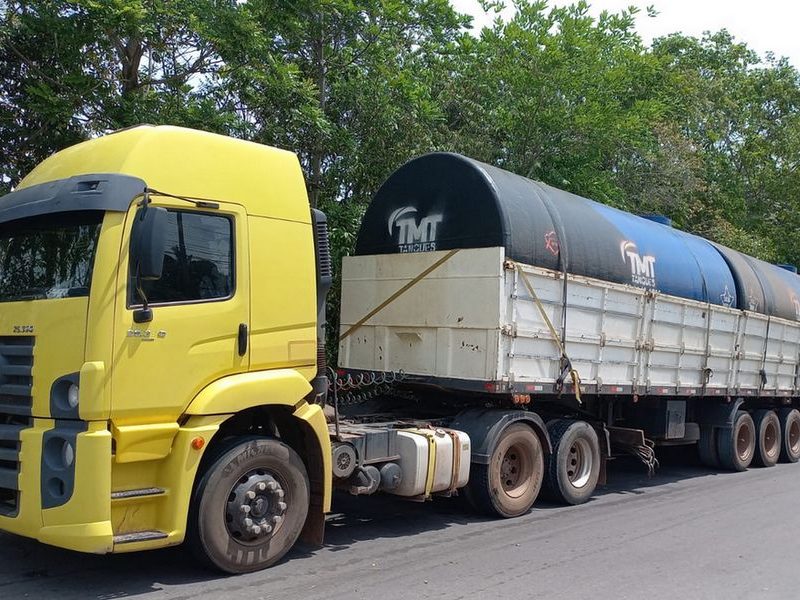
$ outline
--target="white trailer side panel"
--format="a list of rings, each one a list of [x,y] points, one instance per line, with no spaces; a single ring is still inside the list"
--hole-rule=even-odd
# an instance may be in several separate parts
[[[559,348],[541,311],[547,315],[560,338],[565,325],[565,347],[586,392],[662,395],[795,395],[800,347],[800,323],[669,296],[638,288],[577,276],[568,276],[565,304],[562,273],[504,262],[503,248],[461,249],[355,329],[354,325],[443,257],[445,252],[346,257],[343,267],[341,325],[340,364],[349,369],[404,372],[443,382],[504,382],[518,391],[550,393],[561,372]],[[527,291],[521,273],[527,278],[541,301],[540,308]]]
[[[461,251],[387,305],[363,325],[352,332],[340,345],[339,365],[349,368],[380,371],[402,370],[410,374],[440,378],[491,381],[497,379],[498,353],[501,319],[505,312],[503,290],[503,248],[490,248],[479,251]],[[442,252],[410,254],[346,257],[343,263],[340,333],[344,333],[365,316],[443,256]]]

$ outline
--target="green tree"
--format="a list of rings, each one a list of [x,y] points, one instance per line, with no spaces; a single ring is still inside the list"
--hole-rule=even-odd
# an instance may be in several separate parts
[[[667,89],[671,120],[702,158],[705,187],[693,226],[697,231],[743,251],[768,260],[800,261],[800,245],[786,231],[797,224],[797,211],[800,201],[796,183],[800,146],[800,81],[797,70],[786,62],[769,55],[762,59],[744,44],[735,41],[729,33],[723,31],[698,39],[675,34],[656,41],[653,51],[665,63],[665,77],[672,83]]]
[[[239,121],[242,134],[249,139],[297,151],[306,172],[310,201],[328,213],[336,265],[352,248],[364,208],[382,180],[402,162],[435,146],[445,117],[437,95],[447,58],[463,33],[466,18],[456,14],[446,0],[298,0],[294,1],[250,0],[241,6],[241,24],[247,34],[227,38],[227,44],[221,44],[228,99]],[[338,279],[329,302],[329,341],[335,346],[338,317]]]
[[[235,4],[201,0],[80,0],[73,2],[50,0],[10,0],[0,3],[0,138],[5,149],[0,176],[6,186],[13,185],[38,162],[58,149],[95,135],[142,122],[183,124],[201,128],[226,130],[226,114],[220,114],[213,92],[221,60],[213,45],[213,37],[203,35],[207,24],[224,23],[229,15],[236,14]]]
[[[452,146],[510,170],[617,206],[628,207],[628,200],[620,183],[620,170],[629,169],[657,146],[653,126],[661,121],[665,109],[654,90],[658,89],[658,63],[646,51],[634,29],[633,10],[615,14],[603,13],[599,19],[591,18],[586,1],[564,8],[549,9],[545,1],[515,3],[518,9],[513,19],[484,30],[479,39],[464,39],[461,46],[460,67],[452,80],[448,113],[454,136]]]
[[[330,207],[332,202],[366,202],[388,170],[417,151],[428,149],[442,115],[432,91],[432,76],[441,55],[449,52],[467,20],[454,12],[446,0],[300,0],[296,1],[251,0],[240,6],[248,21],[250,47],[237,45],[224,55],[229,85],[249,138],[290,148],[297,151],[307,172],[311,204]]]

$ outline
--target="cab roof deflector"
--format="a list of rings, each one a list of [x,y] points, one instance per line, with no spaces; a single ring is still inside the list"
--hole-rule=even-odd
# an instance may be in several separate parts
[[[0,197],[0,223],[39,215],[74,211],[95,210],[125,212],[136,197],[144,193],[147,184],[141,179],[127,175],[110,173],[112,174],[85,174],[26,187]]]

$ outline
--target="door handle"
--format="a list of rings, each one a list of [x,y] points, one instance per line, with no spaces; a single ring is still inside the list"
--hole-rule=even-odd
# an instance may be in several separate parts
[[[238,336],[237,340],[238,344],[238,352],[239,356],[243,356],[247,353],[248,337],[248,325],[245,323],[240,323],[238,330]]]

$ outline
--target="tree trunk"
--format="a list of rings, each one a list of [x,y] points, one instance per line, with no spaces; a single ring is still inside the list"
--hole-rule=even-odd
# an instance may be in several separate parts
[[[119,56],[121,64],[121,77],[122,95],[125,96],[139,88],[139,68],[144,51],[144,47],[141,41],[137,38],[132,37],[124,42],[122,41],[118,44]]]

